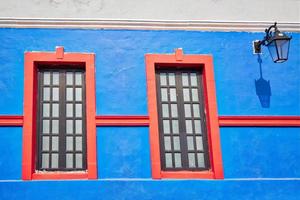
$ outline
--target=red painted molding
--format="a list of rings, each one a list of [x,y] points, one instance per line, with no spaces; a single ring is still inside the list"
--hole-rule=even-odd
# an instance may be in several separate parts
[[[96,126],[149,126],[149,117],[147,116],[96,116]]]
[[[35,180],[59,180],[76,179],[88,179],[88,173],[81,172],[78,173],[74,172],[70,173],[56,172],[48,172],[44,173],[33,173],[32,175],[32,179]]]
[[[219,125],[222,127],[272,127],[300,127],[300,116],[219,116]]]
[[[23,126],[23,116],[11,115],[0,115],[0,126],[13,127]]]

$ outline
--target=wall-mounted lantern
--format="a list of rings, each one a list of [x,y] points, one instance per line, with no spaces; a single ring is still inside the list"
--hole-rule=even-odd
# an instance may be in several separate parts
[[[288,59],[288,55],[289,51],[290,41],[292,38],[283,33],[279,31],[277,27],[277,23],[275,21],[275,24],[271,26],[267,29],[265,30],[266,36],[262,39],[264,40],[257,40],[253,42],[253,47],[255,55],[256,54],[260,54],[261,52],[261,46],[263,45],[268,47],[270,53],[272,58],[275,63],[280,63],[284,62]]]

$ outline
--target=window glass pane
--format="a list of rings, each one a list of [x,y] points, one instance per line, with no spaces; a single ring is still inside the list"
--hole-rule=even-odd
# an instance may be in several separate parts
[[[189,104],[184,104],[185,116],[186,117],[191,117],[191,105]]]
[[[76,117],[82,117],[82,104],[76,104]]]
[[[49,117],[50,115],[50,104],[46,103],[44,103],[43,106],[43,117]]]
[[[52,100],[55,101],[59,101],[59,88],[52,88]]]
[[[49,120],[43,120],[43,132],[44,134],[48,134],[50,131],[49,132],[50,128]]]
[[[76,154],[76,168],[82,168],[82,154]]]
[[[166,73],[160,73],[160,85],[165,86],[167,85],[166,77]]]
[[[76,95],[75,100],[78,101],[82,101],[82,89],[80,88],[76,88],[75,91]]]
[[[168,93],[166,88],[161,88],[161,100],[164,101],[168,101]]]
[[[179,134],[178,120],[172,120],[172,128],[173,134]]]
[[[171,141],[170,137],[164,137],[164,146],[166,151],[172,150],[171,149]]]
[[[196,73],[192,73],[190,74],[191,82],[191,86],[197,86],[197,78]]]
[[[192,121],[190,120],[185,120],[186,124],[186,133],[193,133],[192,125]]]
[[[54,134],[58,134],[59,132],[59,120],[52,120],[52,133]]]
[[[66,157],[66,168],[73,168],[73,154],[67,154]]]
[[[188,150],[194,150],[194,143],[193,138],[194,137],[190,136],[188,137],[187,138]]]
[[[182,73],[182,85],[185,86],[189,86],[188,79],[188,74],[186,73]]]
[[[170,101],[172,102],[176,102],[177,101],[176,90],[175,88],[170,88]]]
[[[48,136],[44,136],[42,142],[42,150],[45,151],[49,151],[49,137]]]
[[[197,136],[196,139],[196,144],[197,150],[203,151],[203,144],[202,137],[201,136]]]
[[[166,167],[169,168],[173,167],[172,164],[172,154],[170,153],[166,153],[165,156]]]
[[[175,151],[179,151],[180,149],[180,144],[179,137],[173,137],[173,143],[174,149]]]
[[[82,137],[76,137],[76,151],[82,151]]]
[[[194,117],[200,117],[199,104],[193,104],[193,111]]]
[[[175,75],[176,74],[172,73],[167,74],[169,75],[169,84],[170,86],[174,86],[175,84]]]
[[[163,130],[165,134],[171,133],[170,132],[170,127],[169,120],[163,120]]]
[[[195,154],[193,153],[188,153],[188,155],[189,167],[194,168],[195,166]]]
[[[192,89],[192,100],[195,101],[199,101],[198,94],[198,89]]]
[[[43,89],[43,100],[45,101],[49,101],[50,99],[50,88],[46,87],[44,88]]]
[[[201,121],[200,120],[196,120],[194,121],[195,127],[195,133],[197,134],[201,134]]]
[[[75,130],[76,134],[82,134],[82,120],[76,120],[75,125]]]
[[[183,89],[183,98],[185,102],[191,101],[190,100],[190,94],[189,89]]]
[[[49,168],[49,154],[42,154],[42,168]]]
[[[181,168],[182,167],[181,158],[181,154],[179,153],[175,153],[175,167],[177,168]]]
[[[66,100],[69,101],[73,101],[73,88],[67,88],[66,91]]]
[[[66,84],[69,85],[73,85],[73,73],[71,72],[67,72],[66,75]]]
[[[73,151],[73,137],[67,137],[66,144],[66,150],[69,151]]]
[[[73,104],[67,104],[66,109],[66,116],[69,117],[73,117]]]
[[[50,85],[50,72],[44,72],[43,75],[43,84],[46,85]]]
[[[169,117],[169,111],[168,104],[162,104],[162,116],[165,117]]]
[[[58,85],[59,83],[59,72],[53,72],[52,77],[52,84],[54,85]]]
[[[52,137],[52,151],[58,151],[59,142],[58,137]]]
[[[171,104],[171,116],[176,118],[177,116],[178,118],[177,105],[177,104]]]
[[[59,117],[59,104],[55,104],[57,103],[53,104],[52,105],[52,117]]]
[[[52,154],[51,157],[51,167],[54,168],[58,168],[58,154]]]
[[[197,153],[198,167],[203,167],[201,168],[205,167],[204,154],[202,153]]]
[[[66,130],[67,134],[72,134],[73,132],[73,120],[65,120],[67,121],[66,126]]]
[[[75,75],[75,85],[82,85],[82,73],[80,72],[76,72]]]

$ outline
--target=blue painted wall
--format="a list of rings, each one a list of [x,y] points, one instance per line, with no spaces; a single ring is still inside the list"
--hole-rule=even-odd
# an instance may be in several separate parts
[[[281,64],[273,64],[267,50],[263,46],[262,62],[263,78],[269,80],[272,94],[269,108],[263,108],[255,91],[254,80],[259,78],[259,66],[256,56],[252,54],[252,41],[263,37],[263,33],[172,31],[89,30],[31,29],[9,29],[1,28],[0,33],[0,114],[23,114],[24,51],[54,51],[55,46],[62,45],[67,52],[92,52],[96,54],[96,99],[98,115],[148,115],[144,55],[148,53],[172,53],[175,48],[182,47],[187,54],[212,54],[214,58],[214,68],[217,91],[218,110],[220,115],[300,115],[300,33],[291,33],[293,37],[288,62]],[[97,156],[99,179],[95,181],[39,181],[25,182],[21,181],[22,128],[0,127],[0,199],[90,199],[195,199],[300,199],[300,153],[299,149],[300,139],[300,128],[221,128],[221,143],[225,180],[215,181],[185,181],[171,180],[155,181],[151,179],[151,166],[148,127],[109,127],[97,128]],[[272,178],[267,180],[256,180],[256,178]],[[292,178],[286,181],[281,178]]]

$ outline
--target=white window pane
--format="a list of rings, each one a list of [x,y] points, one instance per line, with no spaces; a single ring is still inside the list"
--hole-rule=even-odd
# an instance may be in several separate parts
[[[188,153],[188,155],[189,167],[194,168],[195,166],[195,154],[193,153]]]
[[[54,134],[58,134],[59,132],[59,120],[52,120],[52,133]]]
[[[73,72],[67,72],[66,75],[66,84],[69,85],[73,85]]]
[[[52,100],[55,101],[59,101],[59,88],[52,88]]]
[[[195,101],[199,101],[198,93],[198,89],[192,89],[192,99],[195,103]]]
[[[167,85],[166,77],[166,73],[161,73],[160,76],[160,85],[163,86]]]
[[[170,132],[170,127],[169,120],[163,120],[163,129],[165,134],[171,133]]]
[[[175,153],[175,167],[177,168],[181,168],[182,167],[181,158],[181,154],[179,153]]]
[[[195,133],[197,134],[201,134],[202,133],[201,128],[201,121],[199,120],[194,120],[195,128]]]
[[[46,87],[44,88],[43,89],[43,100],[45,101],[49,101],[50,99],[50,88]]]
[[[174,86],[175,84],[175,74],[174,73],[170,73],[168,74],[169,78],[169,84],[170,86]]]
[[[45,151],[49,151],[49,137],[48,136],[44,136],[42,139],[42,150]]]
[[[82,151],[82,137],[76,137],[76,151]]]
[[[76,134],[82,134],[82,120],[76,120],[75,125],[75,130]]]
[[[50,85],[50,72],[44,72],[43,75],[43,84],[46,85]]]
[[[164,146],[166,151],[172,150],[171,149],[171,141],[170,137],[164,137]]]
[[[201,136],[197,136],[196,139],[196,144],[197,150],[203,151],[203,141]]]
[[[192,125],[192,121],[191,120],[187,120],[185,121],[186,123],[186,133],[193,133]]]
[[[76,168],[82,168],[82,154],[76,154],[76,162],[75,160],[76,164]]]
[[[75,75],[75,85],[82,85],[82,73],[80,72],[76,72]]]
[[[43,106],[43,117],[49,117],[50,115],[50,104],[46,103],[44,103]]]
[[[55,104],[57,103],[53,104],[52,105],[52,117],[59,117],[59,104]]]
[[[189,136],[188,138],[187,136],[187,142],[188,150],[194,150],[194,144],[193,137]]]
[[[176,118],[177,116],[178,118],[177,104],[171,104],[171,116]]]
[[[177,101],[176,90],[175,88],[170,88],[170,101],[172,102],[176,102]]]
[[[186,117],[191,117],[191,105],[189,104],[184,104],[185,116]]]
[[[165,117],[169,117],[169,111],[168,104],[162,104],[162,116]]]
[[[66,100],[69,101],[73,101],[73,88],[67,88],[66,91]]]
[[[189,89],[185,88],[187,89],[183,89],[183,98],[185,102],[191,101],[190,100],[190,93]]]
[[[193,104],[193,111],[194,117],[200,117],[199,104]]]
[[[75,91],[75,100],[78,101],[82,101],[82,89],[80,88],[76,88]]]
[[[198,163],[198,167],[203,167],[201,168],[205,167],[204,154],[202,153],[198,153],[197,156]]]
[[[188,78],[188,74],[186,73],[182,73],[182,85],[185,86],[189,86]]]
[[[76,110],[76,117],[82,117],[82,104],[76,104],[75,108]]]
[[[168,101],[168,92],[166,88],[161,88],[161,100],[164,101]]]
[[[169,168],[173,167],[172,162],[172,154],[170,153],[166,153],[165,156],[165,160],[166,164],[165,162],[167,168]]]
[[[69,151],[73,151],[73,137],[67,137],[66,144],[66,150]]]
[[[67,104],[66,109],[66,116],[69,117],[73,117],[73,104]]]
[[[51,168],[58,168],[58,154],[52,154],[51,157]]]
[[[49,168],[49,154],[42,154],[42,168]]]
[[[196,73],[192,73],[190,74],[191,82],[191,86],[197,86],[197,77]]]
[[[53,72],[52,77],[52,84],[54,85],[58,85],[59,83],[59,72]]]
[[[180,150],[180,142],[179,137],[173,137],[173,142],[174,150]]]
[[[52,151],[58,151],[59,142],[58,137],[52,137]]]
[[[43,120],[43,133],[45,134],[49,134],[50,130],[50,125],[49,120]]]
[[[179,131],[178,120],[172,120],[172,130],[173,134],[179,134]]]
[[[66,126],[66,130],[67,134],[72,134],[73,132],[73,120],[65,120],[67,121]]]
[[[67,154],[66,157],[66,168],[73,168],[73,154]]]

